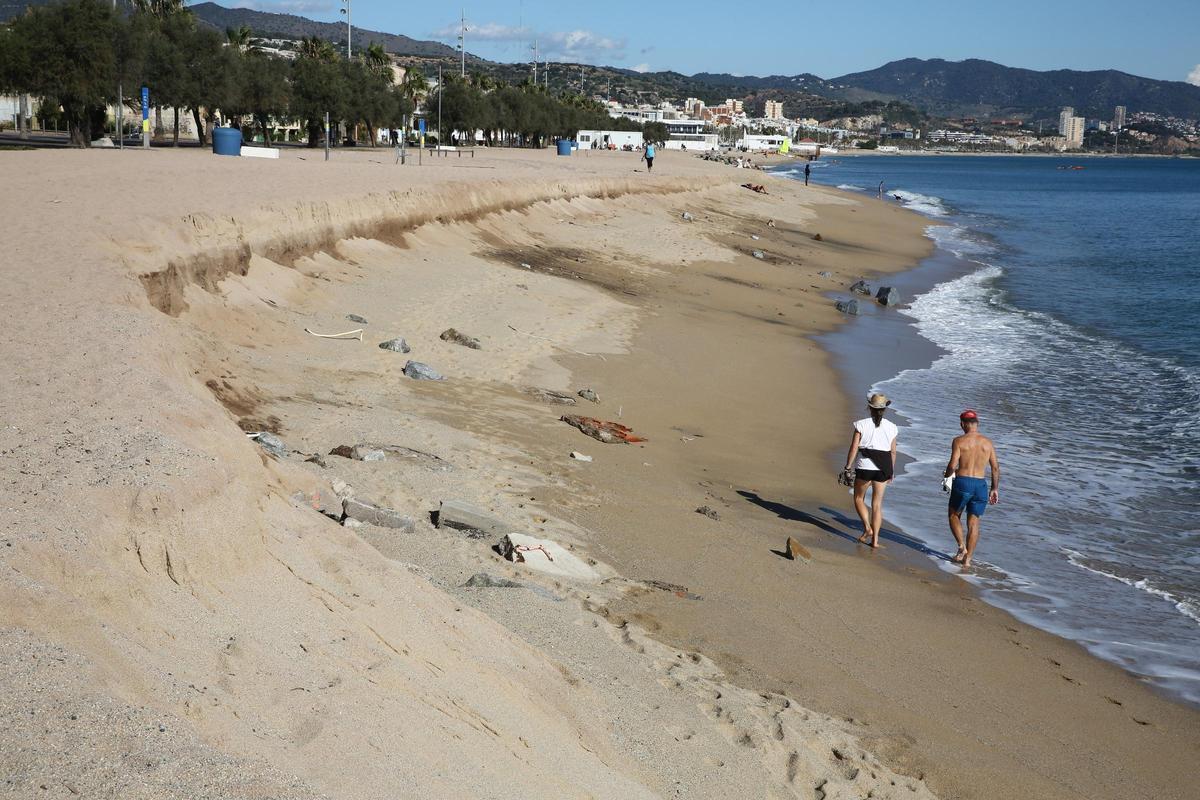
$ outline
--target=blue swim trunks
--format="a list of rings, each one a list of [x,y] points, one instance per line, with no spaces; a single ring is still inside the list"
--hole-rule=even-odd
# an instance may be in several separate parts
[[[949,511],[957,515],[961,514],[965,508],[970,516],[981,517],[986,510],[989,498],[989,484],[985,478],[956,477],[953,482],[950,494]]]

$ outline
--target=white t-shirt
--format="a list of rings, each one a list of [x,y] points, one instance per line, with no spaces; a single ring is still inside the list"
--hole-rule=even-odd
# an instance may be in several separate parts
[[[898,427],[888,419],[883,419],[877,427],[872,418],[868,417],[854,422],[853,427],[860,435],[859,448],[889,451],[898,434]],[[860,455],[856,460],[855,468],[862,470],[879,470],[878,466],[870,459]]]

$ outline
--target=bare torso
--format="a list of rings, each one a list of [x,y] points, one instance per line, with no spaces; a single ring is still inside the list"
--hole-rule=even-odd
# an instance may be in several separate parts
[[[952,460],[957,466],[957,474],[962,477],[984,478],[988,465],[993,462],[994,450],[992,441],[987,437],[976,432],[963,434],[954,440],[952,451]]]

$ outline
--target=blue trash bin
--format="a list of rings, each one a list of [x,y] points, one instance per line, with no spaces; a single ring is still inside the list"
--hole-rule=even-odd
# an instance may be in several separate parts
[[[216,127],[212,133],[212,144],[214,155],[240,156],[242,143],[242,133],[239,129],[228,127]]]
[[[570,140],[560,139],[557,143],[557,154],[560,156],[570,156],[572,149]]]

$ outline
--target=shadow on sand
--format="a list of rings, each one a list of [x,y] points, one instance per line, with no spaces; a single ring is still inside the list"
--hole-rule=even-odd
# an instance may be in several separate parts
[[[738,490],[738,494],[750,502],[775,514],[783,520],[802,522],[858,546],[858,535],[862,530],[862,523],[856,516],[851,517],[838,510],[825,507],[819,509],[826,517],[821,517],[809,512],[763,498],[751,491]],[[928,556],[950,561],[951,555],[930,548],[922,542],[900,531],[885,527],[879,535],[882,540],[909,548]],[[787,554],[779,551],[771,551],[785,558]]]

